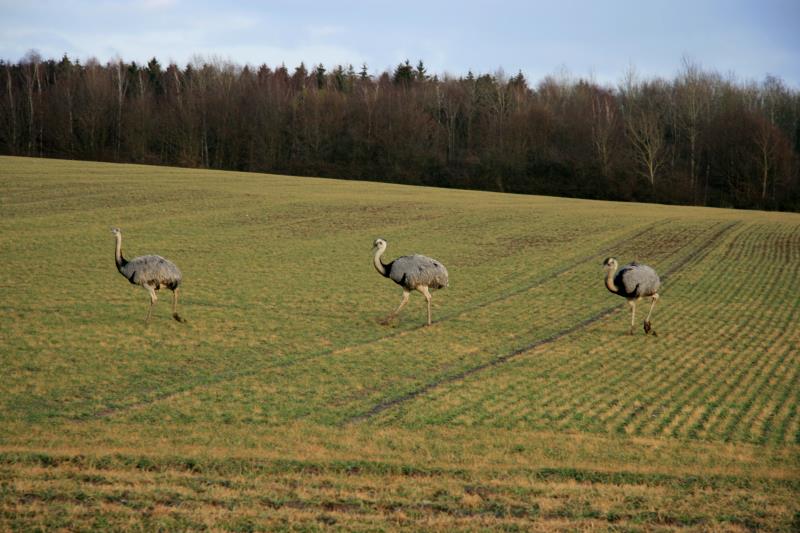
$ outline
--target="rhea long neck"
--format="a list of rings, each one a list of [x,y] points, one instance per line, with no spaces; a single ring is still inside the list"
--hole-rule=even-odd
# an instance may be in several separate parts
[[[116,242],[115,249],[115,262],[117,269],[121,272],[122,267],[124,267],[127,262],[124,258],[121,253],[121,242],[122,238],[120,234],[116,234],[115,237]]]
[[[615,293],[619,293],[619,289],[614,283],[614,275],[616,271],[616,268],[612,268],[608,267],[606,272],[606,276],[605,283],[606,287],[610,292]]]
[[[385,277],[387,277],[388,273],[385,265],[381,261],[380,259],[383,254],[385,250],[385,247],[377,247],[374,254],[373,259],[373,263],[376,269],[379,273]]]

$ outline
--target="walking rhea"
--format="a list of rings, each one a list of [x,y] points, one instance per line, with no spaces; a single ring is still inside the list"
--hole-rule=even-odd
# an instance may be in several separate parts
[[[427,301],[428,318],[427,325],[431,325],[431,297],[430,290],[445,288],[448,284],[448,272],[444,265],[429,257],[421,255],[402,256],[387,264],[382,264],[381,257],[387,248],[387,242],[383,239],[379,238],[374,241],[374,249],[373,262],[376,269],[383,276],[391,279],[403,288],[403,296],[399,307],[382,321],[385,324],[398,315],[400,310],[407,304],[411,290],[416,290],[423,294]]]
[[[170,289],[173,293],[173,318],[179,322],[186,322],[177,312],[177,303],[179,286],[182,280],[182,274],[176,265],[170,261],[158,255],[146,255],[127,260],[122,256],[121,249],[122,234],[119,228],[110,229],[116,240],[115,255],[115,263],[118,270],[131,284],[142,286],[150,294],[150,303],[145,320],[145,324],[149,321],[153,307],[157,301],[156,292],[163,287]]]
[[[645,334],[651,333],[657,335],[650,322],[650,317],[656,302],[659,298],[658,291],[660,287],[660,278],[653,268],[633,262],[624,266],[617,273],[618,263],[614,257],[606,258],[603,264],[606,274],[605,285],[610,292],[617,294],[626,298],[631,309],[631,325],[628,333],[632,334],[635,321],[636,303],[644,297],[650,297],[652,302],[648,314],[643,323]]]

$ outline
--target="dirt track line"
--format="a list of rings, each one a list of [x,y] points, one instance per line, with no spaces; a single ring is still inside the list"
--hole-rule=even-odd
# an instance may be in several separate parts
[[[624,302],[606,308],[595,314],[569,327],[498,357],[455,374],[441,378],[393,399],[382,402],[377,404],[367,411],[344,420],[340,425],[346,425],[363,422],[387,410],[412,400],[427,393],[435,388],[461,380],[485,370],[505,363],[519,355],[544,345],[554,342],[588,326],[604,318],[616,310],[624,306]],[[662,280],[666,280],[673,274],[679,271],[692,261],[699,261],[707,254],[715,243],[726,233],[742,222],[737,221],[727,224],[702,245],[672,266],[661,276]]]
[[[426,324],[420,324],[411,328],[393,332],[376,338],[333,349],[328,349],[303,357],[281,362],[254,370],[250,366],[245,370],[228,372],[201,383],[196,383],[180,389],[158,394],[144,400],[123,406],[103,409],[87,416],[78,416],[73,418],[107,418],[118,414],[143,408],[184,395],[198,389],[248,376],[267,369],[284,368],[319,357],[345,350],[357,348],[421,330]],[[535,288],[576,267],[616,248],[628,241],[634,240],[658,227],[668,223],[670,218],[654,222],[631,234],[626,235],[591,254],[574,259],[553,271],[538,277],[522,286],[485,301],[467,306],[456,312],[433,321],[432,324],[437,324],[507,299]]]
[[[436,323],[460,316],[476,309],[480,309],[525,292],[555,278],[564,273],[586,262],[593,260],[598,256],[610,252],[629,240],[633,240],[652,231],[654,228],[668,223],[671,219],[666,219],[649,224],[635,233],[618,240],[595,252],[573,260],[554,271],[546,273],[523,286],[480,303],[466,307],[455,313],[434,321],[431,323]],[[411,331],[425,327],[424,324],[409,330]]]

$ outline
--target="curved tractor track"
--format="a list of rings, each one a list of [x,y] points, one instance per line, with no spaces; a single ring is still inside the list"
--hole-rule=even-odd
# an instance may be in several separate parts
[[[457,373],[437,379],[400,396],[377,404],[367,411],[344,420],[343,425],[364,422],[387,410],[410,401],[431,391],[441,386],[461,380],[490,368],[503,364],[523,354],[541,346],[553,343],[606,317],[616,310],[624,306],[624,302],[610,306],[571,326],[563,329],[547,337],[540,339],[483,363]],[[699,261],[708,254],[724,235],[740,224],[740,222],[732,222],[725,225],[714,234],[698,248],[672,265],[661,277],[664,281],[679,272],[688,265]]]
[[[215,376],[200,383],[194,382],[134,403],[100,410],[88,416],[90,418],[107,418],[146,407],[191,393],[196,390],[250,376],[266,370],[289,367],[337,352],[366,346],[418,331],[426,327],[423,323],[409,328],[393,332],[373,339],[311,353],[305,356],[279,362],[263,367],[234,370]],[[537,277],[524,284],[489,299],[474,303],[441,318],[434,320],[431,324],[439,324],[462,316],[466,314],[516,296],[539,286],[581,265],[594,260],[599,256],[610,252],[627,242],[633,241],[651,232],[656,228],[666,225],[671,221],[666,219],[649,224],[607,244],[592,253],[567,261],[553,270]],[[83,419],[86,415],[73,417]]]

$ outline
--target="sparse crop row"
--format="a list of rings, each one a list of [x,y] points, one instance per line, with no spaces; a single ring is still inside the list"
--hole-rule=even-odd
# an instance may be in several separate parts
[[[777,321],[768,307],[747,302],[739,309],[745,311],[744,321],[733,315],[717,335],[725,343],[715,342],[717,349],[701,348],[702,343],[688,353],[699,366],[690,373],[693,379],[689,379],[676,396],[665,387],[650,396],[650,400],[667,395],[661,407],[673,402],[674,408],[656,425],[656,433],[667,432],[675,436],[729,439],[731,432],[753,403],[766,404],[768,396],[765,386],[769,377],[784,362],[779,350],[768,350],[771,345],[781,342],[781,333],[792,322],[781,324],[782,320]],[[709,285],[709,290],[702,291],[708,298],[708,312],[687,321],[686,339],[696,336],[703,324],[715,323],[728,318],[723,310],[731,306],[730,302],[746,291],[748,280],[740,276],[731,276],[729,265],[717,269],[712,265],[704,270],[704,279]],[[781,274],[792,276],[791,270],[785,273],[786,265],[779,265],[773,269],[768,266],[760,270],[775,286],[759,287],[768,293],[785,284],[786,279],[781,280]],[[762,239],[760,232],[753,228],[746,234],[752,239]],[[718,426],[730,411],[733,415],[724,429]],[[746,313],[748,309],[762,308],[767,313]],[[638,426],[636,433],[647,432],[648,426]],[[745,247],[746,243],[733,241],[733,247]],[[785,387],[788,383],[784,376],[778,381]],[[749,434],[738,440],[755,440]],[[767,435],[763,434],[758,440],[765,440]],[[688,377],[682,376],[679,382],[683,382]]]
[[[778,444],[794,442],[793,421],[797,415],[797,330],[791,326],[799,320],[797,301],[784,291],[798,275],[797,264],[785,264],[786,252],[758,255],[759,248],[780,249],[797,239],[799,226],[749,225],[734,232],[710,254],[669,281],[657,315],[662,331],[660,338],[643,341],[608,332],[620,318],[617,313],[579,335],[533,351],[513,363],[430,393],[395,413],[382,416],[381,422],[398,421],[415,426],[422,424],[456,424],[614,432]],[[727,261],[731,250],[743,250],[742,255],[749,258],[746,268],[741,267],[739,254]],[[763,278],[754,291],[752,272]]]
[[[8,215],[0,218],[0,320],[0,530],[74,530],[467,530],[792,530],[798,527],[797,447],[800,442],[799,347],[800,222],[795,215],[581,201],[283,177],[0,157],[0,173]],[[186,276],[186,325],[171,321],[162,306],[147,329],[141,325],[141,294],[120,280],[112,260],[111,224],[128,230],[130,253],[160,252],[177,262]],[[434,325],[421,328],[424,301],[415,295],[393,328],[375,322],[398,303],[399,291],[378,277],[369,264],[368,246],[378,235],[392,242],[391,254],[429,253],[449,266],[452,286],[434,301]],[[652,264],[666,280],[653,322],[659,336],[628,335],[626,304],[603,288],[601,260],[610,256]],[[650,302],[639,304],[640,321]]]
[[[530,339],[542,338],[566,325],[574,324],[574,309],[570,306],[559,305],[564,277],[575,277],[575,271],[588,273],[597,271],[599,259],[579,263],[571,270],[556,277],[547,276],[541,284],[534,284],[525,292],[516,291],[509,296],[469,310],[442,327],[447,335],[431,337],[431,332],[418,329],[340,350],[325,357],[305,360],[301,357],[290,366],[256,368],[250,375],[227,382],[221,382],[192,391],[200,399],[180,396],[162,407],[131,413],[137,421],[169,413],[177,407],[184,416],[205,418],[209,416],[232,416],[235,421],[245,412],[253,412],[247,419],[258,420],[264,417],[272,423],[297,417],[308,417],[325,423],[349,418],[351,412],[364,405],[417,388],[421,380],[437,375],[446,375],[469,367],[472,358],[460,354],[452,348],[457,341],[467,353],[477,348],[481,357],[491,357],[498,345],[512,349]],[[662,227],[655,233],[668,237],[673,253],[711,229],[708,223],[695,224],[680,224],[670,230]],[[218,397],[230,398],[233,394],[233,402],[225,409],[230,415],[214,411],[198,413],[193,406]],[[591,313],[599,297],[606,296],[602,292],[583,302],[581,313]],[[493,327],[500,334],[496,337],[488,337],[481,332]],[[640,240],[651,237],[642,235],[638,239],[622,246],[639,246]],[[415,336],[426,341],[416,344],[408,344]],[[537,295],[546,296],[552,303],[542,302]],[[237,398],[242,390],[247,391],[240,402]],[[498,323],[497,316],[505,316],[506,322]]]
[[[532,312],[530,318],[534,326],[528,334],[534,334],[543,330],[548,331],[548,323],[553,321],[554,317],[552,313],[537,313],[533,310],[537,307],[551,309],[542,298],[551,298],[555,301],[560,301],[570,295],[569,287],[573,287],[578,283],[589,283],[587,279],[595,280],[597,267],[593,265],[586,265],[571,274],[571,279],[561,278],[550,283],[541,294],[536,294],[537,298],[530,300],[527,305],[531,306]],[[658,242],[662,238],[670,243],[672,247],[666,246],[661,247],[661,253],[677,253],[693,239],[686,234],[695,235],[691,232],[685,232],[685,227],[678,230],[686,233],[675,233],[677,228],[673,227],[670,232],[662,230],[661,235],[648,235],[647,238],[654,242]],[[468,408],[458,409],[459,412],[465,412],[470,424],[474,424],[483,419],[477,405],[473,404]],[[592,306],[602,305],[603,297],[607,295],[602,291],[587,291],[584,299]],[[574,312],[570,307],[564,306],[570,317]],[[639,241],[626,244],[634,248],[639,245]],[[563,388],[555,388],[553,392],[564,392]],[[587,380],[586,385],[598,382]],[[452,420],[452,412],[445,419]],[[485,399],[476,400],[485,404]],[[563,369],[564,373],[572,370]],[[430,414],[430,410],[425,409],[426,413]],[[687,251],[685,255],[695,252]],[[481,417],[476,421],[475,416]],[[444,388],[449,392],[451,388]],[[545,405],[550,403],[544,400]],[[491,371],[486,373],[491,375]],[[479,394],[476,398],[481,398]],[[437,393],[437,397],[441,396]]]

